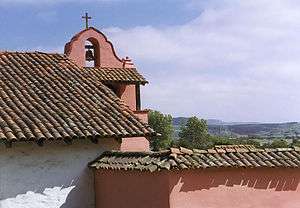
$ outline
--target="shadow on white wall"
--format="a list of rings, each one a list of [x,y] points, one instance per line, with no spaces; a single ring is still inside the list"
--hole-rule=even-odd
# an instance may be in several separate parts
[[[113,140],[102,141],[98,144],[94,144],[89,141],[79,140],[70,145],[66,145],[63,143],[53,143],[46,144],[42,147],[32,144],[27,143],[23,144],[16,143],[13,148],[0,147],[0,208],[79,208],[94,208],[94,177],[93,173],[87,166],[88,162],[92,161],[104,151],[110,149],[119,144]]]

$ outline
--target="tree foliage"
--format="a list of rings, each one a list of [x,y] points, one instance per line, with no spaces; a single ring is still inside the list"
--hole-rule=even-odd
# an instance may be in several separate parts
[[[294,138],[292,141],[291,146],[296,146],[300,147],[300,142],[299,138]]]
[[[186,124],[185,124],[180,127],[179,138],[179,145],[184,147],[191,148],[208,148],[212,143],[210,139],[210,137],[208,133],[208,127],[205,119],[199,119],[196,117],[192,117],[187,120]]]
[[[212,148],[216,145],[253,145],[258,148],[276,148],[281,147],[300,146],[300,141],[298,138],[293,140],[294,141],[290,144],[284,139],[279,138],[270,140],[270,142],[262,145],[261,138],[257,137],[239,138],[233,138],[217,136],[210,135],[208,132],[208,126],[206,120],[195,117],[189,118],[186,122],[181,125],[178,136],[180,136],[178,140],[174,140],[173,137],[174,129],[172,123],[173,123],[173,119],[171,115],[165,115],[158,111],[151,111],[149,115],[149,125],[158,133],[162,135],[153,137],[150,142],[152,150],[156,151],[169,148],[171,146],[181,147],[202,149]]]
[[[212,148],[216,145],[237,145],[241,144],[246,145],[253,145],[259,148],[261,147],[260,142],[253,138],[232,138],[216,136],[210,135],[208,132],[208,126],[205,120],[203,119],[199,119],[196,117],[192,117],[188,119],[188,120],[185,124],[181,126],[179,134],[180,139],[179,140],[176,145],[188,148],[194,148],[203,149]],[[278,145],[286,145],[282,143]]]
[[[149,124],[156,132],[157,133],[161,134],[161,136],[156,136],[152,137],[150,141],[151,149],[155,151],[161,150],[164,149],[169,148],[172,142],[172,138],[174,130],[172,123],[173,119],[171,115],[166,115],[158,111],[150,111],[149,116]]]
[[[262,147],[269,148],[284,148],[289,147],[289,145],[287,141],[282,139],[274,139],[271,143],[267,144],[266,144]]]

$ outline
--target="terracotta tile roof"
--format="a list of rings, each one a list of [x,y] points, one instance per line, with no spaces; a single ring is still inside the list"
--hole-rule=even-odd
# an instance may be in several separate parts
[[[113,92],[106,87],[98,80],[87,74],[80,68],[65,56],[58,54],[49,54],[37,52],[30,53],[8,52],[0,53],[0,140],[4,140],[7,142],[32,140],[40,142],[46,139],[51,140],[65,139],[67,141],[76,138],[89,138],[94,139],[104,137],[119,137],[146,136],[154,133],[152,129],[147,125],[143,123],[124,105],[120,99],[115,96]]]
[[[171,170],[197,169],[214,168],[263,168],[261,167],[270,168],[280,167],[289,168],[300,168],[300,147],[288,148],[266,149],[258,149],[250,145],[230,145],[228,146],[216,146],[215,148],[206,150],[200,150],[196,149],[192,150],[183,148],[172,148],[169,150],[158,152],[115,152],[115,151],[103,153],[99,158],[89,164],[90,167],[95,169],[132,170],[150,171]]]
[[[139,74],[135,68],[101,68],[89,67],[85,67],[86,71],[90,73],[94,76],[98,78],[100,80],[104,82],[118,82],[135,83],[146,84],[149,82],[140,74]]]

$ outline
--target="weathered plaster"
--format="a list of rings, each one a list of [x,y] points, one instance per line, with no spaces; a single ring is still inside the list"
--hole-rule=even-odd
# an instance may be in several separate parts
[[[178,171],[170,172],[170,208],[220,208],[218,207],[226,208],[238,207],[241,208],[300,208],[300,200],[299,195],[300,189],[299,185],[300,179],[300,169],[278,168],[256,168],[248,169],[237,168],[235,169],[231,168],[225,169],[190,170],[188,171]]]
[[[120,98],[126,103],[131,110],[135,111],[136,109],[136,98],[135,85],[126,85],[124,90]]]
[[[135,116],[136,116],[140,119],[141,119],[142,122],[147,123],[148,123],[149,110],[141,110],[137,111],[134,111]]]
[[[150,151],[150,144],[149,140],[144,137],[132,137],[130,138],[122,138],[122,140],[120,150],[123,151],[131,151],[135,152],[137,151],[146,152]]]
[[[168,176],[166,172],[156,172],[152,173],[145,171],[123,171],[101,170],[96,170],[95,173],[96,208],[169,208],[169,185]]]
[[[300,190],[300,169],[278,168],[216,168],[216,169],[169,171],[164,170],[155,172],[143,171],[117,170],[95,170],[96,208],[120,208],[124,207],[137,208],[151,208],[155,207],[164,208],[231,208],[235,207],[244,208],[300,208],[300,202],[299,194]]]
[[[87,167],[88,162],[92,161],[104,151],[107,150],[120,148],[120,144],[113,139],[100,139],[98,144],[94,144],[89,141],[83,140],[74,141],[72,145],[68,145],[62,142],[56,142],[46,143],[42,148],[33,143],[14,143],[12,148],[5,148],[2,144],[0,147],[0,207],[3,208],[64,208],[94,208],[94,178],[92,173]]]

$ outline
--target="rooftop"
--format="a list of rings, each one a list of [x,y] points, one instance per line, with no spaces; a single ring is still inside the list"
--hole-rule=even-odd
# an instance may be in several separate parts
[[[172,148],[168,150],[157,152],[124,152],[112,151],[103,153],[99,158],[89,164],[90,168],[99,169],[126,170],[152,171],[171,170],[202,169],[211,168],[276,168],[280,167],[287,168],[300,168],[300,147],[287,148],[265,149],[258,149],[251,145],[225,145],[223,146],[215,146],[215,148],[206,150],[179,148]]]
[[[144,85],[148,83],[148,81],[140,74],[138,72],[135,68],[111,68],[103,67],[99,68],[95,67],[85,67],[86,71],[91,74],[91,75],[96,77],[100,80],[106,83],[110,82],[114,82],[133,83],[133,84],[138,83]]]
[[[40,144],[45,140],[58,140],[62,139],[68,141],[78,138],[87,138],[91,139],[104,138],[112,138],[146,136],[154,135],[154,132],[149,126],[138,119],[128,107],[124,105],[122,101],[95,76],[91,75],[71,61],[65,55],[55,54],[50,54],[38,52],[2,52],[0,55],[0,140],[4,140],[8,144],[17,141],[35,141]]]

